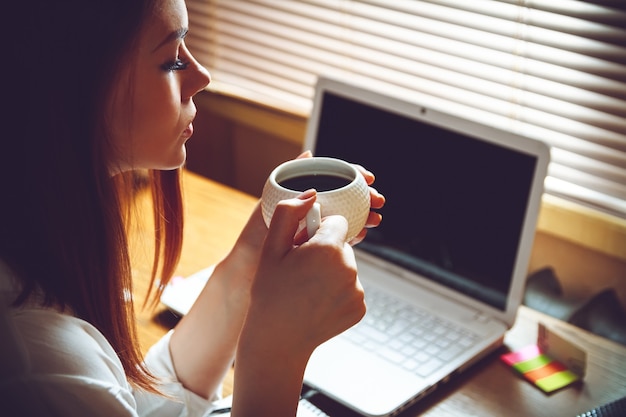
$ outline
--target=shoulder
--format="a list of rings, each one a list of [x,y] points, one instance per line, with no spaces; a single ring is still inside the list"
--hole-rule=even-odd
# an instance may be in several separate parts
[[[135,401],[120,361],[111,346],[100,332],[87,322],[68,315],[45,309],[5,309],[0,316],[0,338],[2,342],[0,360],[0,390],[4,396],[11,392],[11,398],[3,398],[3,403],[7,400],[22,411],[26,407],[50,406],[54,409],[62,409],[65,415],[73,415],[80,410],[95,408],[116,412],[120,415],[134,415]]]
[[[92,325],[69,314],[64,314],[52,309],[39,307],[37,302],[28,302],[24,307],[14,308],[9,305],[17,293],[17,279],[0,257],[0,338],[2,351],[10,354],[0,355],[0,372],[8,362],[13,372],[25,372],[32,375],[73,375],[104,380],[108,382],[126,386],[127,382],[120,360],[112,347],[101,333]]]
[[[121,363],[112,347],[101,333],[90,324],[80,319],[54,311],[42,309],[30,309],[28,310],[18,310],[11,313],[17,338],[22,345],[24,352],[28,358],[30,371],[35,373],[76,375],[105,380],[111,383],[126,385],[126,377]]]

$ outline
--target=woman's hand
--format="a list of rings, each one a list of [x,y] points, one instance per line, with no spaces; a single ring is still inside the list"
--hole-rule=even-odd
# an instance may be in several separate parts
[[[385,203],[385,197],[372,187],[375,180],[375,175],[360,165],[354,164],[361,173],[370,187],[370,208],[376,210],[382,208]],[[367,229],[376,227],[382,222],[382,215],[375,211],[370,211],[365,227],[360,233],[349,242],[353,246],[357,244],[363,240],[367,233]]]
[[[351,246],[344,243],[347,230],[347,222],[342,216],[329,216],[323,219],[319,229],[308,241],[298,245],[294,244],[293,237],[299,224],[315,201],[316,193],[308,190],[297,198],[283,201],[277,206],[263,250],[251,293],[251,305],[247,320],[256,320],[255,314],[266,317],[261,320],[265,323],[271,323],[276,334],[271,337],[272,343],[278,338],[285,338],[283,345],[293,345],[291,351],[313,349],[319,344],[356,323],[364,315],[363,292],[357,278],[356,262]],[[272,333],[267,327],[263,326],[263,334],[268,335]],[[251,309],[262,308],[261,312]]]
[[[235,372],[235,402],[232,415],[294,415],[305,366],[311,353],[320,344],[358,322],[365,313],[363,290],[357,278],[356,262],[351,246],[345,242],[347,223],[342,216],[328,216],[322,220],[319,230],[306,242],[294,245],[294,237],[301,221],[314,203],[317,194],[313,191],[302,193],[298,198],[282,201],[276,208],[262,252],[257,272],[252,284],[249,310],[243,326],[238,345]]]

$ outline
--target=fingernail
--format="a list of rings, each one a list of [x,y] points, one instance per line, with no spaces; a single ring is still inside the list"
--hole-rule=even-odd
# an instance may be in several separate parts
[[[305,200],[312,197],[316,195],[317,191],[314,189],[308,189],[297,196],[298,199]]]

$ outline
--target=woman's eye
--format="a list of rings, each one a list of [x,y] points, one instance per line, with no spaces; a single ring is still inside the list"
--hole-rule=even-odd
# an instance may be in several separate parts
[[[186,69],[188,67],[189,63],[180,59],[176,59],[176,60],[168,62],[164,64],[163,63],[162,69],[168,72],[173,71],[177,71]]]

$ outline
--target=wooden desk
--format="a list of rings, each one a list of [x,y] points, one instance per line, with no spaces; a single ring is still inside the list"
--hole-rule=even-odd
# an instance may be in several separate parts
[[[534,416],[559,417],[574,416],[602,404],[626,395],[626,347],[609,341],[522,306],[519,311],[517,323],[505,338],[505,347],[486,358],[466,373],[457,377],[411,408],[402,413],[402,417],[415,416],[470,416],[527,417]],[[248,218],[256,202],[255,198],[189,172],[184,172],[184,179],[186,210],[185,240],[182,257],[177,274],[186,276],[220,260],[231,247]],[[537,325],[538,321],[577,342],[588,354],[587,375],[583,384],[562,390],[551,395],[544,394],[519,377],[499,361],[498,356],[508,349],[517,349],[536,342]],[[132,241],[136,250],[135,260],[135,292],[137,300],[140,338],[144,351],[172,327],[177,319],[161,305],[154,310],[149,309],[141,310],[140,305],[146,290],[151,264],[147,261],[153,250],[149,242],[152,236],[146,225],[138,225],[134,231]],[[355,416],[351,412],[321,397],[314,397],[313,401],[325,408],[331,416]],[[224,394],[232,393],[232,372],[224,383]]]

